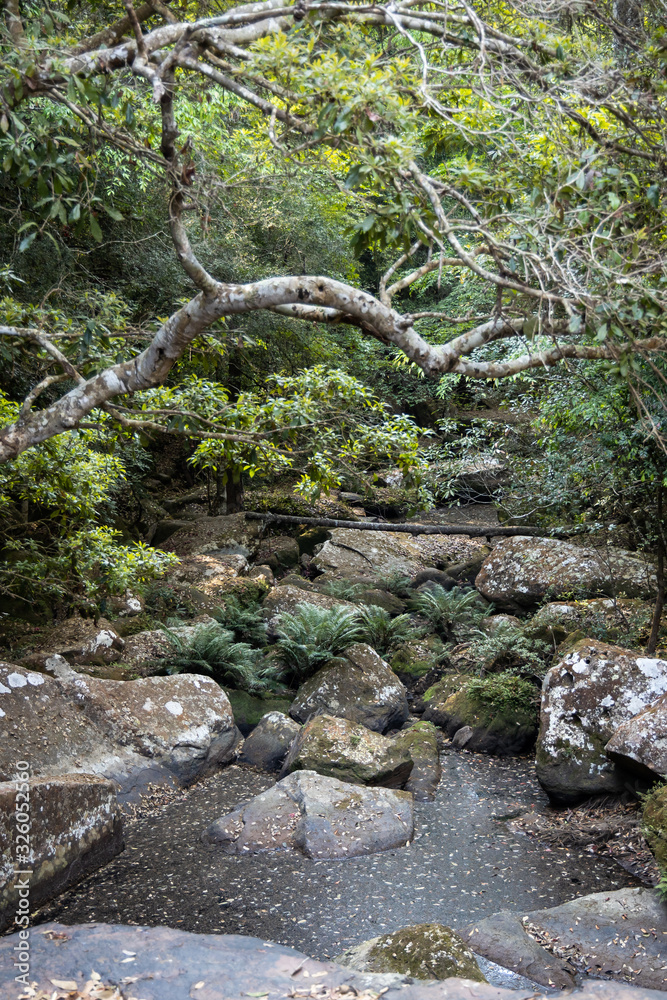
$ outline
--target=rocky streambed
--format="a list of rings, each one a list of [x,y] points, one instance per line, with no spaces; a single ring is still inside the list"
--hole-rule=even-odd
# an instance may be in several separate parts
[[[554,906],[581,895],[642,884],[609,859],[555,845],[550,847],[511,830],[509,822],[515,816],[545,809],[548,799],[536,781],[533,762],[526,758],[503,759],[446,749],[442,755],[443,775],[434,801],[416,804],[416,837],[408,847],[343,861],[313,861],[295,853],[271,853],[237,857],[202,845],[199,837],[209,824],[241,801],[272,785],[272,778],[235,765],[126,825],[126,852],[41,912],[39,919],[72,924],[92,921],[167,926],[195,932],[253,935],[288,945],[318,958],[331,957],[364,940],[414,923],[435,922],[460,928],[505,908],[528,911]]]

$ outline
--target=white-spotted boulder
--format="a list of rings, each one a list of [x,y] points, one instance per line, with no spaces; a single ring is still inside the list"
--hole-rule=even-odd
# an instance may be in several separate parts
[[[264,715],[246,738],[238,758],[239,762],[267,771],[279,771],[291,745],[302,729],[300,725],[281,712],[273,711]]]
[[[657,778],[667,780],[667,693],[652,703],[649,707],[618,727],[605,747],[606,754],[620,766],[637,773],[650,780]]]
[[[408,792],[378,787],[360,787],[309,771],[299,771],[283,779],[274,786],[234,810],[211,825],[201,838],[206,844],[218,847],[230,854],[243,854],[267,851],[293,851],[314,859],[347,858],[371,854],[403,846],[411,840],[414,832],[413,796]]]
[[[283,767],[283,774],[304,770],[310,770],[355,784],[400,788],[406,784],[413,768],[413,761],[409,749],[399,745],[394,741],[346,719],[322,715],[314,718],[305,725],[291,746]]]
[[[621,595],[625,597],[650,597],[656,589],[655,569],[651,564],[636,554],[613,548],[598,551],[555,539],[518,536],[500,540],[484,562],[474,583],[482,595],[499,607],[512,611],[533,607],[547,596],[554,600],[574,594],[581,597],[594,597],[600,595]]]
[[[381,733],[392,727],[400,727],[408,718],[409,713],[406,688],[384,660],[367,644],[355,644],[346,650],[344,656],[334,658],[301,686],[290,709],[290,715],[300,722],[305,722],[313,715],[324,714],[345,718],[362,724],[368,728]]]
[[[548,672],[543,683],[540,726],[537,746],[536,765],[538,779],[551,798],[560,802],[571,802],[590,795],[620,792],[624,785],[624,779],[616,764],[606,755],[605,748],[618,728],[646,709],[667,691],[667,661],[639,655],[631,651],[592,640],[581,640]]]

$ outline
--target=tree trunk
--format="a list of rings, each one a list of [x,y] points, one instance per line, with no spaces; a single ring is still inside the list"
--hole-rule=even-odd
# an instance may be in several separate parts
[[[244,495],[242,477],[240,470],[235,470],[238,481],[235,481],[231,470],[229,470],[228,479],[226,486],[226,514],[236,513],[243,510]]]
[[[651,632],[646,649],[646,655],[654,656],[656,650],[664,604],[665,590],[664,570],[665,548],[663,517],[663,485],[660,479],[657,490],[657,513],[658,529],[657,552],[658,561],[657,568],[657,593],[653,616]]]

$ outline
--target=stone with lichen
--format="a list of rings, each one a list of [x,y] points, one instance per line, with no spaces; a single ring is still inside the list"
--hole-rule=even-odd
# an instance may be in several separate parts
[[[473,954],[459,935],[448,927],[438,924],[419,924],[400,929],[390,934],[370,939],[346,951],[334,960],[339,964],[362,972],[407,974],[418,980],[442,980],[452,977],[466,978],[479,982],[486,982]]]

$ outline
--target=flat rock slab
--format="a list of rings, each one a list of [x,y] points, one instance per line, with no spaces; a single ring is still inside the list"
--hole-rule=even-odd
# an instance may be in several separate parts
[[[181,557],[216,551],[242,554],[247,557],[258,550],[261,527],[260,522],[247,521],[243,513],[213,517],[205,516],[198,518],[176,532],[158,547],[165,551],[172,552]]]
[[[330,962],[320,962],[292,949],[257,938],[234,935],[193,934],[168,928],[94,924],[68,926],[51,922],[32,930],[30,941],[30,971],[27,979],[52,995],[52,979],[73,980],[81,987],[94,969],[105,983],[120,983],[132,976],[132,994],[147,1000],[240,1000],[250,995],[275,1000],[301,993],[307,996],[316,983],[331,990],[344,985],[359,990],[383,991],[386,1000],[535,1000],[535,990],[509,990],[458,978],[432,983],[410,983],[406,977],[357,973]],[[591,982],[574,995],[579,1000],[664,1000],[664,993],[605,982]],[[16,934],[0,939],[0,1000],[17,1000],[21,986],[13,978],[19,973],[14,967]]]
[[[243,854],[270,850],[297,851],[312,859],[347,858],[370,854],[405,846],[414,835],[414,810],[412,793],[381,788],[365,788],[320,775],[313,771],[299,771],[289,776],[212,824],[202,837],[204,843],[221,848],[228,854]]]
[[[316,567],[330,576],[341,578],[386,576],[397,572],[412,578],[428,566],[440,566],[472,558],[477,550],[484,545],[484,539],[472,539],[462,535],[411,535],[397,533],[362,531],[345,528],[336,528],[331,531],[331,537],[324,545],[313,561]]]
[[[499,541],[484,562],[474,583],[481,594],[500,607],[511,610],[533,607],[547,595],[554,600],[568,596],[573,592],[590,597],[620,593],[630,597],[649,597],[656,591],[655,568],[635,554],[611,547],[600,552],[555,539],[544,539],[518,536]]]
[[[553,908],[533,911],[523,915],[504,911],[475,923],[461,933],[473,951],[544,985],[565,988],[572,985],[576,972],[623,980],[647,991],[657,990],[667,992],[667,916],[667,904],[661,903],[655,891],[639,888],[587,895]]]
[[[323,715],[317,716],[305,725],[291,746],[283,768],[283,774],[305,770],[310,770],[354,784],[400,788],[404,787],[413,769],[413,761],[409,749],[361,725],[345,719]]]
[[[300,722],[305,722],[314,714],[326,714],[348,719],[381,733],[392,727],[399,727],[408,719],[409,711],[405,686],[382,658],[367,644],[355,644],[347,649],[343,657],[334,658],[301,686],[290,709],[290,715]]]
[[[575,644],[565,656],[549,670],[543,682],[540,727],[537,746],[536,767],[538,779],[549,795],[557,801],[568,802],[590,795],[621,792],[624,786],[623,775],[605,753],[605,747],[618,727],[643,711],[667,691],[667,661],[639,655],[634,652],[586,638]]]
[[[122,820],[113,783],[92,775],[77,774],[49,779],[33,779],[0,783],[0,932],[11,927],[21,906],[21,895],[29,889],[29,909],[20,912],[26,914],[106,863],[123,850]],[[29,816],[30,836],[21,836],[17,808]]]

